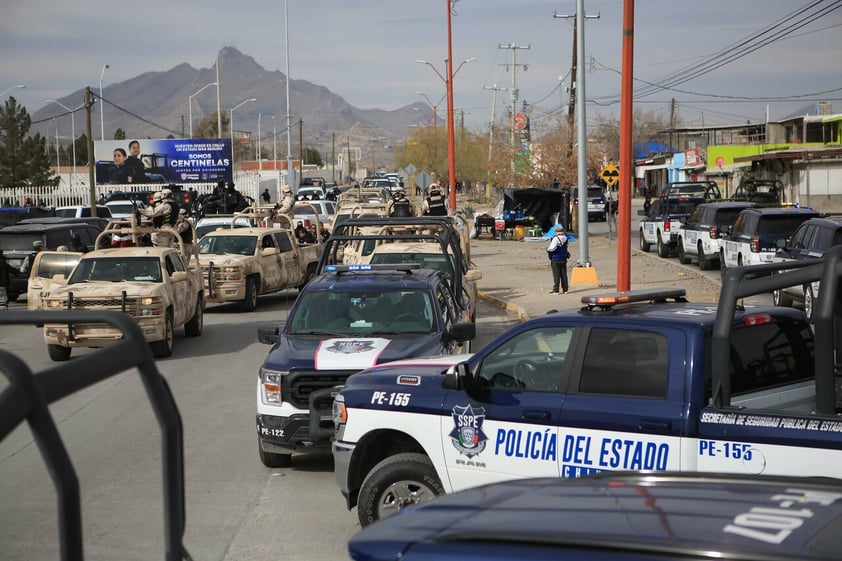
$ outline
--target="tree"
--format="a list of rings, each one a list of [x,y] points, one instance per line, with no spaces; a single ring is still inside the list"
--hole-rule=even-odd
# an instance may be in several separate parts
[[[17,186],[25,184],[40,185],[57,185],[59,178],[52,175],[44,138],[39,133],[27,138],[31,125],[31,118],[24,107],[18,106],[14,97],[10,97],[0,109],[0,186]]]
[[[201,119],[196,126],[193,127],[193,134],[194,138],[220,138],[221,136],[218,131],[218,122],[217,113],[215,110],[212,114]],[[222,126],[223,130],[227,130],[230,120],[226,112],[222,111]]]
[[[669,127],[669,119],[657,111],[645,111],[634,108],[632,122],[632,146],[652,140],[668,141],[667,135],[663,132]],[[603,146],[609,159],[619,162],[620,150],[620,134],[619,117],[598,115],[594,120],[595,124],[593,131],[590,136]]]
[[[126,132],[121,128],[117,128],[114,133],[113,138],[115,140],[126,140]]]
[[[320,167],[324,165],[321,154],[316,148],[308,147],[304,147],[303,152],[302,158],[302,162],[311,165],[316,165]]]

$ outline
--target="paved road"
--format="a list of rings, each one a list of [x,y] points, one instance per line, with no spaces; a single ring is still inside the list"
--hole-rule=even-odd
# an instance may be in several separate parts
[[[355,512],[348,512],[333,477],[331,455],[295,455],[291,468],[268,470],[259,462],[254,427],[256,373],[269,347],[256,342],[257,324],[283,318],[296,295],[295,291],[262,298],[257,312],[240,313],[227,306],[210,307],[203,336],[191,340],[177,334],[174,357],[158,363],[177,400],[184,426],[187,503],[186,547],[196,561],[305,559],[309,561],[346,559],[346,541],[359,529]],[[86,559],[147,561],[162,558],[160,441],[157,426],[136,372],[126,372],[58,402],[51,409],[80,478]],[[56,502],[54,488],[27,427],[20,427],[0,444],[0,557],[3,561],[57,559]],[[0,347],[21,356],[31,369],[40,370],[51,365],[39,329],[0,326]],[[480,303],[478,349],[515,321],[499,309]],[[5,378],[0,377],[0,391],[6,386]],[[23,301],[12,305],[22,309]]]

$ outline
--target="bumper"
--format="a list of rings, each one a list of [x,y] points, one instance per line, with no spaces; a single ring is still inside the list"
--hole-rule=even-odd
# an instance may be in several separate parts
[[[256,429],[259,440],[263,443],[279,447],[288,450],[314,450],[320,448],[328,449],[328,442],[314,442],[310,437],[310,417],[308,412],[303,414],[296,414],[286,417],[262,414],[256,415]]]
[[[45,324],[43,330],[45,343],[73,348],[80,347],[90,347],[97,348],[106,346],[123,338],[123,333],[106,324],[74,324],[70,327],[66,324]],[[164,340],[166,336],[165,331],[165,324],[163,320],[159,321],[141,320],[138,324],[147,342],[152,342]]]
[[[245,283],[233,283],[227,282],[215,285],[211,292],[208,287],[206,282],[204,287],[206,298],[207,303],[217,303],[241,301],[245,299]]]
[[[332,448],[332,452],[334,460],[334,474],[337,483],[349,509],[353,507],[356,501],[352,505],[348,483],[348,479],[351,459],[356,445],[352,443],[349,443],[337,440],[333,442]]]

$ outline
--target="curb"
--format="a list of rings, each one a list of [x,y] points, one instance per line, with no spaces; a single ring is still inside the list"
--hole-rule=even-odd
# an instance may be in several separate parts
[[[478,290],[477,293],[477,298],[481,299],[495,306],[506,310],[513,313],[518,321],[522,323],[529,320],[530,318],[527,312],[521,307],[517,305],[495,297]]]

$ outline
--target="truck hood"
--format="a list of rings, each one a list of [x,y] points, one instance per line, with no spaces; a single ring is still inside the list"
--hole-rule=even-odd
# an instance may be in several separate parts
[[[235,266],[242,265],[246,260],[255,257],[251,255],[246,256],[234,254],[202,254],[202,266],[205,270],[212,261],[214,267]]]
[[[314,336],[285,336],[280,337],[277,344],[270,352],[266,361],[266,367],[279,370],[300,369],[333,370],[362,370],[378,364],[415,357],[440,355],[445,352],[439,335],[420,336],[416,335],[400,336],[391,338],[386,337],[321,338]]]
[[[73,292],[74,298],[83,297],[119,297],[124,290],[129,297],[153,296],[158,295],[163,291],[164,284],[160,283],[129,281],[123,282],[91,282],[77,283],[70,285],[64,285],[51,290],[51,297],[61,297],[66,296],[68,292]]]

